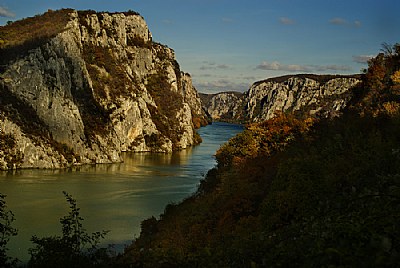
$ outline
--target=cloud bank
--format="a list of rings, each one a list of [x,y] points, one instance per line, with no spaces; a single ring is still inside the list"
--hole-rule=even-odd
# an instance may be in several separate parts
[[[356,20],[352,23],[343,18],[339,17],[335,17],[330,20],[329,21],[330,24],[342,26],[354,26],[358,28],[362,26],[362,25],[361,21],[357,20]]]
[[[295,21],[289,18],[285,17],[281,17],[280,19],[279,17],[279,22],[284,25],[291,25],[295,24]]]
[[[294,72],[312,72],[333,71],[351,71],[352,69],[351,67],[343,65],[309,65],[287,64],[283,64],[277,61],[270,62],[264,61],[262,63],[257,66],[256,65],[256,69],[265,70],[283,71]]]
[[[335,17],[337,18],[334,18],[329,21],[331,24],[338,25],[343,25],[347,24],[347,21],[344,19],[339,17]]]
[[[243,92],[247,90],[249,88],[250,84],[246,83],[241,83],[235,82],[230,79],[220,79],[218,80],[212,81],[198,82],[194,82],[194,83],[196,87],[200,92],[207,93],[215,93],[219,92],[236,91]]]
[[[0,5],[0,17],[12,18],[15,17],[15,13],[14,13],[7,9],[8,8],[2,7]]]
[[[212,62],[208,62],[206,61],[202,63],[204,64],[200,67],[200,70],[208,70],[225,69],[231,69],[231,66],[227,64],[219,64]]]
[[[353,56],[353,61],[357,63],[364,64],[368,63],[369,60],[375,56],[371,55],[356,55],[358,56]]]

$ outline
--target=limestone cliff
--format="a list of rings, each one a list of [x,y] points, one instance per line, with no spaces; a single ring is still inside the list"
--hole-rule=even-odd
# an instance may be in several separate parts
[[[313,75],[292,75],[268,79],[254,83],[249,90],[240,96],[232,93],[219,93],[214,95],[202,96],[204,102],[205,108],[214,120],[220,120],[240,122],[257,122],[272,118],[276,112],[295,112],[313,114],[325,117],[335,116],[344,108],[350,100],[356,87],[360,84],[362,78],[358,75],[345,76],[327,75]]]
[[[208,114],[213,120],[220,121],[235,121],[241,117],[240,114],[242,113],[241,106],[243,99],[243,94],[238,92],[223,92],[215,94],[204,94],[200,93],[200,97],[206,110]]]
[[[194,123],[198,126],[206,122],[199,97],[191,82],[190,75],[181,72],[172,49],[153,42],[151,34],[143,18],[135,12],[117,13],[97,13],[93,11],[80,12],[68,9],[57,11],[50,11],[41,16],[17,22],[0,28],[0,139],[0,169],[37,167],[42,168],[56,168],[85,163],[107,163],[121,161],[120,151],[140,151],[169,152],[186,148],[199,142]],[[19,38],[13,37],[17,31]]]

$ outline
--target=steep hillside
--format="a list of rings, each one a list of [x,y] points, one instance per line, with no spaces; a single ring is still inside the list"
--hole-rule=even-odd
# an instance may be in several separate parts
[[[358,88],[340,117],[320,118],[306,114],[282,113],[268,120],[248,125],[247,129],[220,148],[216,155],[218,166],[209,171],[196,193],[179,204],[169,204],[158,220],[154,217],[143,221],[141,235],[126,251],[125,255],[120,261],[128,267],[383,267],[397,267],[400,259],[400,139],[400,44],[396,44],[392,53],[382,54],[371,60],[363,82]]]
[[[322,75],[301,74],[297,75],[290,75],[268,79],[254,83],[245,94],[226,92],[202,97],[205,108],[214,120],[241,122],[260,122],[272,118],[277,112],[295,112],[313,115],[317,114],[323,117],[330,117],[338,115],[342,109],[346,107],[348,102],[352,96],[354,91],[361,81],[361,75],[344,76],[334,75]]]
[[[16,22],[0,28],[0,125],[2,140],[0,151],[0,169],[37,167],[42,168],[56,168],[85,163],[106,163],[120,161],[120,151],[140,151],[169,152],[199,143],[200,139],[194,129],[207,122],[197,93],[192,84],[190,75],[181,72],[172,49],[152,41],[152,36],[143,18],[135,12],[115,13],[97,13],[93,11],[78,11],[66,9],[58,11],[50,11],[42,15]]]

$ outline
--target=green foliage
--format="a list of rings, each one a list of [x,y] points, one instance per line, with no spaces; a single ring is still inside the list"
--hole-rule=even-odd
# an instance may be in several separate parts
[[[17,260],[7,256],[7,250],[8,252],[7,244],[12,236],[17,236],[17,230],[11,226],[15,219],[13,213],[9,210],[7,208],[5,200],[4,200],[6,196],[0,193],[0,266],[5,268],[9,267],[13,267],[17,264]]]
[[[32,241],[35,247],[30,249],[31,258],[29,262],[29,267],[108,267],[110,264],[110,250],[106,248],[99,248],[99,244],[108,232],[106,231],[96,232],[88,235],[82,223],[83,219],[80,215],[80,209],[77,205],[75,199],[70,195],[63,191],[70,208],[69,214],[60,219],[62,227],[62,235],[40,238],[33,236]]]

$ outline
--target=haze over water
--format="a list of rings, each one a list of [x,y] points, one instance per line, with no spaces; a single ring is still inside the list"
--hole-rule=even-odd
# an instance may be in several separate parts
[[[195,191],[199,182],[204,176],[216,163],[213,156],[220,145],[242,130],[243,126],[221,123],[215,123],[199,130],[203,143],[198,146],[172,154],[124,153],[124,163],[85,166],[64,170],[22,170],[15,173],[0,172],[0,192],[7,195],[6,200],[7,206],[15,215],[16,221],[12,224],[18,231],[18,237],[12,237],[8,245],[10,249],[9,254],[23,261],[29,260],[28,248],[32,246],[30,239],[33,235],[41,237],[61,234],[61,225],[59,219],[68,214],[68,205],[61,191],[65,191],[72,195],[81,209],[81,215],[84,219],[83,225],[89,233],[104,230],[111,230],[106,237],[105,242],[119,245],[128,244],[140,233],[140,221],[153,216],[157,217],[163,212],[166,205],[172,202],[178,202],[187,197]]]

